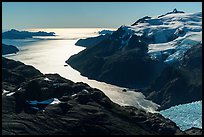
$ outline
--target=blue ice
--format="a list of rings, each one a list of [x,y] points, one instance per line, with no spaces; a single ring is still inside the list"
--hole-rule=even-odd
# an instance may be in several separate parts
[[[165,110],[160,111],[160,114],[166,118],[168,118],[177,124],[178,128],[179,126],[182,131],[192,128],[190,127],[195,127],[203,129],[202,128],[202,101],[198,101],[194,102],[186,104],[178,105]]]

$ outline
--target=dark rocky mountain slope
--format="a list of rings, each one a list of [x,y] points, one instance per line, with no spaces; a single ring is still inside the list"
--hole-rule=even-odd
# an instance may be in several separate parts
[[[121,86],[135,88],[142,88],[146,86],[154,80],[158,76],[165,66],[163,62],[151,58],[147,53],[148,49],[148,45],[146,42],[147,39],[141,36],[133,35],[130,38],[130,35],[126,35],[126,37],[122,38],[125,34],[125,30],[121,26],[117,31],[113,32],[111,36],[108,37],[94,46],[92,46],[69,58],[66,62],[74,68],[81,72],[81,74],[89,78],[94,79]],[[129,39],[128,43],[123,42]]]
[[[75,55],[71,56],[66,62],[72,67],[77,70],[83,75],[89,78],[120,86],[132,88],[144,88],[154,81],[161,73],[165,67],[169,65],[173,65],[180,62],[185,52],[192,47],[202,42],[202,26],[199,24],[202,24],[202,12],[196,13],[186,13],[175,9],[172,11],[157,17],[152,17],[146,16],[138,20],[130,26],[126,25],[121,26],[120,28],[113,32],[106,38],[95,45],[89,46],[84,50]]]
[[[202,100],[202,45],[197,45],[188,50],[185,54],[179,66],[170,66],[164,69],[162,73],[149,87],[142,91],[147,97],[147,99],[149,99],[158,104],[161,105],[161,109],[165,109],[175,105],[187,103],[190,103],[194,101]]]
[[[2,44],[2,55],[4,55],[18,52],[20,50],[18,48],[12,45],[10,45]]]

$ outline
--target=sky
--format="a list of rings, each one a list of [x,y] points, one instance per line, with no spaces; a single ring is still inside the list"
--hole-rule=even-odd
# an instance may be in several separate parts
[[[9,29],[13,28],[17,29],[40,28],[94,28],[117,28],[123,25],[130,25],[134,23],[138,19],[145,16],[155,16],[159,15],[164,14],[171,11],[176,8],[185,12],[202,12],[202,2],[2,2],[2,29]]]

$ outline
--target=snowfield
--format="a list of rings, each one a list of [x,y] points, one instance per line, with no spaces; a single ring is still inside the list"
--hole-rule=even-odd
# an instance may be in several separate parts
[[[184,53],[193,46],[198,45],[196,44],[202,43],[202,12],[196,13],[183,13],[177,12],[179,13],[170,12],[172,13],[164,15],[157,17],[145,17],[141,19],[140,19],[132,26],[122,26],[123,30],[125,30],[125,33],[122,38],[126,37],[124,36],[129,36],[129,37],[126,41],[122,41],[121,45],[126,45],[133,34],[134,35],[141,36],[147,39],[146,41],[149,45],[149,49],[148,54],[153,58],[157,59],[161,59],[162,54],[163,55],[167,55],[165,59],[164,60],[165,63],[171,63],[181,59]]]
[[[172,107],[168,109],[160,111],[160,114],[164,116],[166,118],[168,118],[177,124],[177,126],[179,126],[182,131],[189,129],[192,127],[202,128],[202,101],[195,101],[197,102],[187,103],[189,104],[184,104]]]

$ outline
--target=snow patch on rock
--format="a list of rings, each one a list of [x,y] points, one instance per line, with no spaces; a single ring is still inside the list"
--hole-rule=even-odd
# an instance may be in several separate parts
[[[62,102],[58,99],[56,98],[53,98],[53,101],[49,104],[58,104]]]
[[[8,93],[11,92],[4,89],[3,90],[2,96],[3,95]]]
[[[7,96],[11,96],[16,92],[12,92],[7,94],[5,95]]]
[[[49,79],[50,78],[45,77],[44,80],[47,81],[53,81]]]

